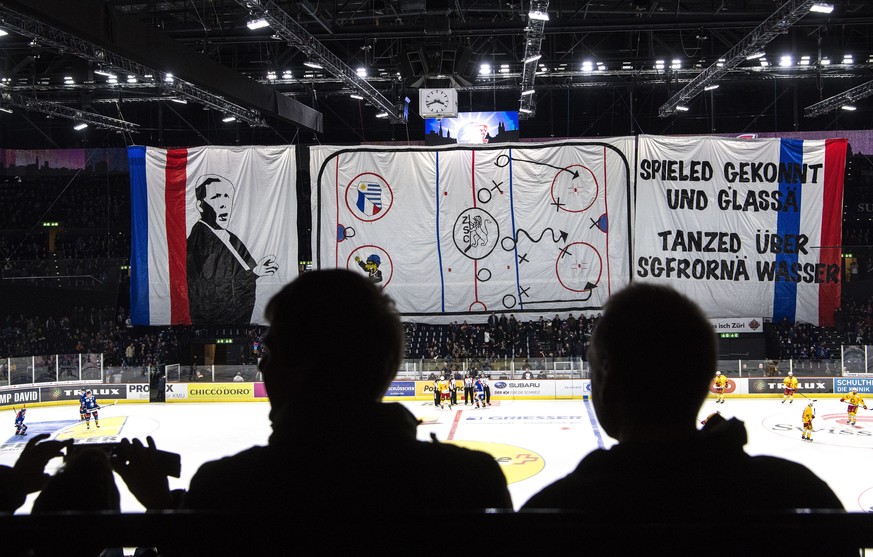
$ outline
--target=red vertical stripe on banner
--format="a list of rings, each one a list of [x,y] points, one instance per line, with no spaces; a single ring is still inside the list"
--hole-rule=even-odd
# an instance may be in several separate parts
[[[841,264],[842,222],[843,192],[847,139],[830,139],[825,142],[825,157],[823,201],[820,262],[826,265],[825,270],[834,265],[839,269]],[[821,282],[819,288],[819,326],[833,327],[835,323],[834,312],[841,304],[841,281],[835,282]],[[826,270],[825,277],[829,275]]]
[[[338,179],[339,154],[335,158],[335,183],[336,205],[336,220],[335,218],[336,228],[333,232],[335,239],[336,237],[335,248],[335,261],[334,266],[339,268],[339,243],[338,228],[341,223],[340,222],[339,211],[340,203],[339,199],[340,187]],[[318,268],[320,268],[320,262],[318,262]],[[347,191],[345,195],[349,195]]]
[[[186,240],[186,202],[187,164],[187,149],[167,150],[165,190],[165,209],[170,288],[171,324],[191,324],[187,282],[186,261],[187,257]]]

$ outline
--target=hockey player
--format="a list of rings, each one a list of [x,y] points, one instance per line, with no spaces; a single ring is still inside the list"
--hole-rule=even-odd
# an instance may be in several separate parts
[[[724,403],[724,392],[728,382],[727,378],[720,371],[716,371],[716,375],[713,386],[717,397],[716,403]]]
[[[840,401],[848,404],[848,414],[847,425],[856,426],[856,414],[859,406],[862,406],[865,410],[868,409],[862,397],[858,393],[857,388],[853,388],[850,393],[840,399]]]
[[[15,421],[15,426],[16,430],[15,435],[26,436],[27,426],[24,422],[25,418],[26,408],[23,407],[21,410],[17,411]]]
[[[85,405],[86,391],[83,387],[79,391],[79,400],[80,404],[79,408],[80,414],[80,421],[85,421]]]
[[[445,403],[451,408],[451,395],[450,391],[449,382],[445,376],[441,376],[439,381],[440,403],[439,405],[441,409]]]
[[[99,418],[98,413],[99,405],[96,398],[89,389],[84,399],[84,419],[86,423],[86,429],[90,429],[90,420],[92,415],[93,415],[96,427],[99,428]]]
[[[802,439],[806,441],[812,442],[812,437],[813,427],[812,423],[815,416],[813,404],[811,400],[803,411],[802,416],[803,428]]]
[[[787,399],[791,405],[794,400],[794,395],[798,387],[798,383],[797,378],[793,376],[793,372],[789,371],[787,377],[783,381],[784,388],[783,395],[783,404]]]
[[[475,398],[475,407],[479,408],[481,403],[481,407],[484,408],[486,404],[485,399],[485,395],[483,382],[481,377],[476,379],[474,387],[476,393]]]

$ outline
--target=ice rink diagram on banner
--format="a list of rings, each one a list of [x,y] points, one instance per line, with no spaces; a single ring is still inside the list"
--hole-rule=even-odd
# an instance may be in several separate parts
[[[441,149],[320,148],[314,150],[309,164],[317,185],[313,195],[313,255],[316,266],[346,268],[366,273],[389,292],[402,314],[421,317],[481,315],[493,312],[548,313],[598,309],[612,290],[626,284],[629,271],[629,217],[630,181],[628,139],[615,139],[610,142],[569,142],[551,145]]]
[[[461,404],[452,409],[440,409],[423,401],[403,402],[422,422],[417,435],[427,441],[432,433],[441,441],[486,451],[498,460],[506,476],[516,509],[541,488],[573,470],[581,457],[600,446],[609,447],[616,443],[601,431],[589,401],[566,400],[558,401],[493,401],[493,406],[479,409]],[[256,444],[266,444],[270,431],[268,403],[121,404],[101,410],[100,429],[80,423],[76,406],[31,407],[28,413],[28,437],[13,436],[13,411],[6,412],[10,429],[0,448],[0,464],[13,465],[27,439],[43,431],[58,439],[73,438],[78,442],[110,442],[123,438],[153,437],[161,449],[182,454],[181,478],[170,478],[170,488],[185,488],[198,467],[204,462],[232,454]],[[717,409],[726,417],[736,417],[745,423],[748,433],[747,453],[775,455],[804,464],[829,483],[849,512],[873,512],[873,480],[868,471],[873,468],[873,411],[859,411],[856,428],[846,425],[846,406],[835,398],[817,399],[814,443],[801,441],[800,418],[806,401],[799,396],[792,405],[778,399],[730,399],[722,406],[708,398],[700,413],[701,419]],[[118,478],[124,513],[144,510]],[[719,471],[731,483],[743,482],[728,469]],[[31,495],[18,513],[28,513],[36,496]],[[343,407],[326,405],[323,412],[344,412]],[[425,498],[430,479],[422,477],[421,490]],[[49,471],[54,471],[61,462],[59,458],[49,464]],[[320,417],[315,413],[310,419],[314,425]],[[786,486],[786,489],[803,489],[803,486]],[[355,420],[354,413],[349,411],[348,420]]]

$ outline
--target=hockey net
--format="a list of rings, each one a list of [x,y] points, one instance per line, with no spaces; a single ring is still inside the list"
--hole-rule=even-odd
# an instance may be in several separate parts
[[[165,364],[165,374],[167,382],[181,382],[181,364],[177,363],[172,364]]]

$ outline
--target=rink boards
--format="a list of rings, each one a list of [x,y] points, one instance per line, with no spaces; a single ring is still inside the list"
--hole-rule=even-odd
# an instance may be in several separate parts
[[[149,402],[154,392],[147,383],[112,384],[64,384],[14,386],[0,388],[0,407],[31,405],[78,404],[80,387],[90,389],[102,404],[117,402]],[[489,380],[492,400],[585,400],[591,395],[591,382],[587,379],[506,379],[498,377]],[[262,382],[194,383],[168,383],[164,385],[164,402],[268,402],[267,392]],[[861,395],[873,393],[873,378],[855,377],[819,377],[815,378],[799,378],[798,397],[822,398],[837,397],[855,388]],[[724,393],[730,398],[756,398],[781,397],[783,393],[782,377],[757,378],[730,378]],[[396,380],[390,386],[385,399],[395,401],[428,401],[433,399],[434,381]],[[670,377],[650,377],[644,387],[648,395],[657,395],[659,391],[669,391],[673,383],[683,379]],[[458,397],[463,398],[463,383],[457,380]]]

